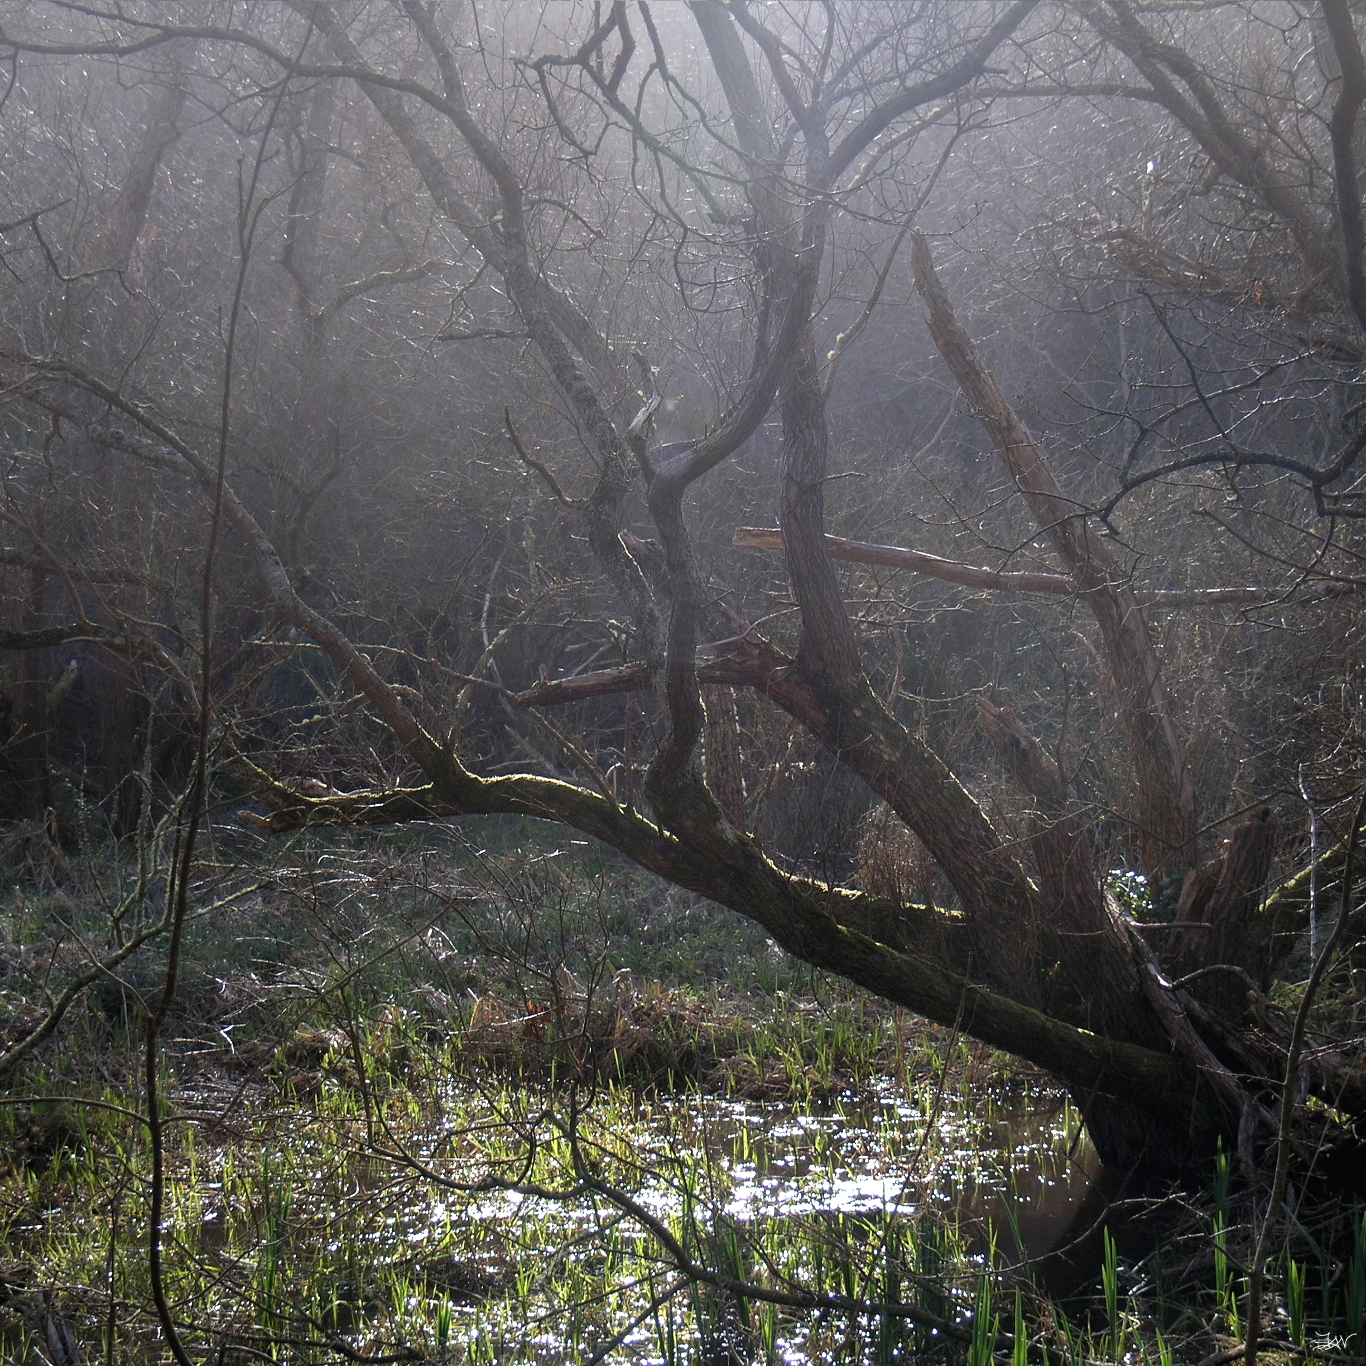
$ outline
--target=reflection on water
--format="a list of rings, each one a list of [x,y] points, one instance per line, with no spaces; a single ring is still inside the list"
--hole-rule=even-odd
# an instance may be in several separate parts
[[[966,1233],[994,1227],[1001,1250],[1033,1260],[1050,1250],[1068,1226],[1100,1172],[1099,1158],[1073,1113],[1052,1096],[1007,1109],[990,1105],[991,1114],[947,1122],[941,1118],[929,1135],[923,1111],[901,1098],[799,1115],[783,1104],[756,1106],[727,1102],[709,1107],[710,1146],[725,1167],[731,1187],[726,1209],[732,1217],[747,1220],[822,1214],[895,1214],[916,1217],[930,1207],[954,1214]]]
[[[930,1211],[946,1217],[983,1250],[991,1239],[1006,1259],[1035,1261],[1058,1245],[1101,1173],[1100,1161],[1076,1114],[1056,1094],[1018,1098],[982,1097],[974,1107],[931,1118],[904,1095],[804,1112],[785,1104],[692,1097],[651,1103],[633,1143],[644,1179],[631,1193],[656,1215],[678,1215],[683,1202],[677,1171],[695,1166],[706,1153],[711,1210],[744,1223],[838,1214],[916,1218]],[[477,1221],[540,1210],[542,1201],[500,1193],[463,1208],[463,1217]],[[556,1205],[554,1214],[562,1220],[568,1211]]]
[[[579,1135],[594,1171],[661,1219],[708,1264],[732,1268],[737,1277],[874,1299],[912,1299],[936,1315],[969,1319],[981,1268],[1029,1261],[1045,1286],[1055,1261],[1071,1276],[1075,1259],[1046,1256],[1096,1218],[1105,1191],[1096,1154],[1067,1101],[1050,1092],[903,1091],[817,1108],[693,1095],[663,1097],[607,1088],[578,1113]],[[582,1192],[570,1198],[465,1187],[491,1168],[530,1178],[516,1154],[536,1150],[541,1190],[572,1191],[577,1181],[563,1141],[563,1096],[512,1089],[495,1103],[462,1080],[406,1133],[407,1148],[452,1185],[407,1172],[361,1142],[305,1151],[313,1141],[299,1134],[261,1158],[260,1179],[199,1180],[200,1253],[235,1267],[317,1266],[319,1280],[310,1300],[329,1330],[354,1335],[358,1347],[402,1314],[444,1313],[447,1332],[488,1349],[480,1359],[562,1366],[584,1359],[576,1335],[593,1305],[595,1343],[620,1335],[605,1361],[664,1363],[688,1359],[662,1344],[671,1335],[704,1332],[703,1312],[721,1314],[724,1301],[680,1298],[649,1319],[643,1306],[667,1261],[644,1229],[621,1217],[620,1208]],[[850,1356],[840,1342],[857,1324],[781,1313],[773,1323],[772,1361],[911,1360],[906,1356]],[[290,1154],[296,1164],[287,1182],[280,1176]]]

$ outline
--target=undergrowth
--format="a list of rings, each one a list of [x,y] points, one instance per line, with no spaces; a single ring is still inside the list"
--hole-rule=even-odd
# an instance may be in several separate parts
[[[203,1362],[312,1361],[775,1363],[780,1361],[1169,1362],[1212,1359],[1238,1340],[1253,1205],[1224,1162],[1208,1191],[1158,1209],[1112,1208],[1076,1114],[1040,1075],[787,963],[754,928],[675,891],[661,891],[580,844],[548,844],[533,824],[506,822],[498,844],[471,847],[448,827],[391,838],[304,839],[247,861],[240,832],[218,830],[195,887],[198,908],[164,1065],[175,1116],[168,1129],[167,1288],[186,1343]],[[0,1100],[0,1358],[8,1362],[162,1362],[145,1261],[148,1155],[134,1048],[159,961],[153,945],[85,996]],[[105,852],[68,864],[62,878],[12,891],[4,907],[0,1016],[7,1033],[23,1028],[74,964],[117,937],[108,908],[125,904],[133,870]],[[1366,1211],[1315,1209],[1302,1192],[1300,1219],[1272,1267],[1269,1324],[1286,1357],[1350,1355],[1366,1329]],[[219,872],[253,863],[250,881]]]

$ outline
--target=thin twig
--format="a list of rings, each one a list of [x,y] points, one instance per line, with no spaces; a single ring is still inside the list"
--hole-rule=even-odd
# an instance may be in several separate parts
[[[505,407],[504,416],[506,429],[520,459],[540,476],[560,503],[571,509],[580,507],[579,501],[571,498],[565,493],[553,473],[541,462],[537,460],[527,451],[516,430],[511,417],[509,408]]]

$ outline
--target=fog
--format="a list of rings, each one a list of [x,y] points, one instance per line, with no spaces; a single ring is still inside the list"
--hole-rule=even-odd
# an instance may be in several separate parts
[[[0,364],[4,389],[0,833],[17,886],[98,851],[165,862],[146,937],[171,967],[149,1048],[166,1020],[200,859],[249,832],[259,853],[224,855],[235,877],[307,834],[457,828],[478,844],[485,818],[550,823],[627,867],[744,918],[793,958],[1040,1066],[1074,1096],[1105,1164],[1150,1188],[1248,1140],[1245,1116],[1290,1047],[1248,1004],[1324,943],[1362,766],[1360,687],[1366,272],[1357,161],[1366,65],[1346,4],[962,3],[195,3],[109,6],[0,2]],[[0,1066],[9,1075],[58,1029],[66,1006],[15,1020]],[[105,911],[86,956],[98,977],[128,943],[121,917]],[[1294,878],[1334,849],[1310,896]],[[1347,1085],[1326,1063],[1309,1089]],[[1108,1045],[1131,1049],[1114,1084]]]

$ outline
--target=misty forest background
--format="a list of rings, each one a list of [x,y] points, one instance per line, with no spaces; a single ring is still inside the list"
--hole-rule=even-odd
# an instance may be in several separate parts
[[[1357,5],[1208,0],[862,3],[53,3],[0,3],[0,337],[0,1357],[7,1361],[1134,1360],[1360,1357],[1366,1338],[1364,935],[1352,877],[1366,763],[1361,589],[1366,585],[1366,265],[1358,173],[1366,83]],[[798,1223],[736,1216],[732,1184],[757,1161],[719,1101],[818,1117],[896,1095],[881,1165],[919,1193],[916,1214],[819,1211]],[[1060,1173],[1094,1140],[1086,1200],[1051,1271],[954,1190],[1012,1180],[993,1111],[1047,1116]]]

